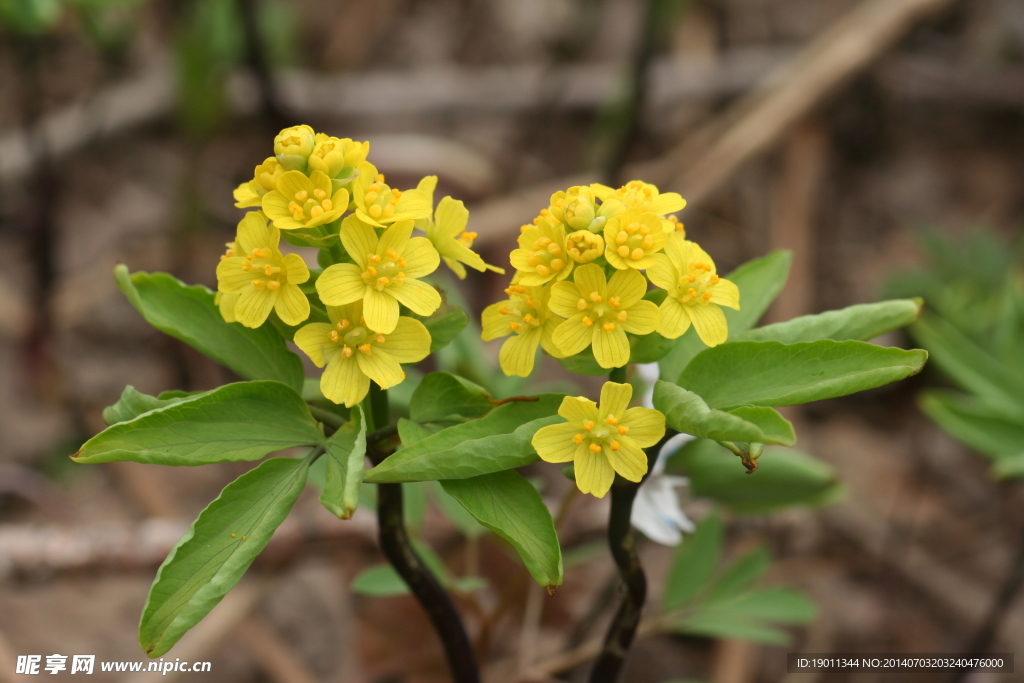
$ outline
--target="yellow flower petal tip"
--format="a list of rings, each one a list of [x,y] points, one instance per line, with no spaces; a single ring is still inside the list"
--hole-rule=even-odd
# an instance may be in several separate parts
[[[631,385],[606,382],[602,388],[599,405],[583,397],[566,397],[558,410],[565,422],[543,427],[533,435],[532,444],[541,459],[553,463],[573,462],[576,475],[576,483],[581,492],[602,497],[610,490],[616,474],[630,481],[640,482],[648,470],[648,459],[643,449],[655,446],[665,433],[665,416],[658,411],[646,408],[627,408],[633,393]]]

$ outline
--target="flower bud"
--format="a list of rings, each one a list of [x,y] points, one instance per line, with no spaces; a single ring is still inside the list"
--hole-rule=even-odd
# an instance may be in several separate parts
[[[353,180],[357,176],[356,167],[365,161],[369,150],[369,142],[356,142],[348,138],[341,139],[323,134],[316,134],[314,147],[308,159],[309,169],[314,170],[319,170],[336,182],[335,191]]]
[[[314,131],[309,125],[301,125],[282,130],[275,138],[274,145],[274,151],[278,162],[288,170],[297,170],[305,172],[307,168],[307,159],[314,149]]]

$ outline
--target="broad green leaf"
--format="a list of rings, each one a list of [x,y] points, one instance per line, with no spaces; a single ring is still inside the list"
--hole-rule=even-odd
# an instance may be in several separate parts
[[[517,401],[499,406],[484,417],[444,429],[390,456],[366,474],[365,482],[382,483],[467,478],[518,467],[535,462],[538,458],[530,443],[533,435],[539,428],[563,420],[555,414],[564,396],[548,394],[539,396],[536,401]]]
[[[445,491],[455,498],[484,526],[512,545],[537,583],[546,587],[561,585],[563,578],[562,555],[551,515],[536,489],[516,471],[501,471],[477,477],[440,482]]]
[[[709,581],[720,558],[724,541],[724,531],[720,516],[711,514],[698,525],[695,533],[689,537],[677,548],[671,565],[662,600],[662,610],[666,612],[674,610],[692,601]]]
[[[787,279],[792,259],[792,252],[785,250],[778,250],[740,266],[725,277],[737,285],[740,291],[740,310],[722,308],[728,324],[729,339],[752,328],[764,314],[783,288]],[[674,381],[697,354],[707,348],[692,328],[676,340],[672,348],[659,362],[661,378]]]
[[[933,315],[925,315],[910,328],[913,337],[933,354],[935,363],[948,375],[965,389],[977,395],[1008,414],[1021,414],[1024,403],[1024,378],[981,348],[944,320]]]
[[[730,341],[776,341],[788,344],[815,341],[820,339],[869,341],[887,332],[909,325],[917,319],[921,306],[920,300],[903,299],[856,305],[819,314],[802,316],[785,322],[776,323],[730,336]]]
[[[731,599],[751,588],[753,584],[765,574],[771,565],[771,555],[764,546],[760,546],[742,555],[729,566],[721,577],[716,581],[709,597],[710,602]]]
[[[162,465],[197,465],[244,460],[255,460],[286,448],[322,444],[325,438],[299,394],[281,383],[269,381],[252,381],[226,385],[214,390],[191,396],[143,414],[129,421],[115,424],[87,441],[72,458],[78,462],[93,463],[125,460]]]
[[[319,501],[329,510],[341,519],[349,519],[358,505],[358,495],[365,467],[366,445],[366,426],[361,407],[357,406],[351,413],[351,420],[335,432],[326,442],[326,452],[322,457],[326,460],[325,471],[325,485]]]
[[[1019,455],[999,459],[993,464],[992,471],[996,478],[1001,479],[1010,479],[1024,476],[1024,455]]]
[[[879,347],[864,342],[820,340],[814,342],[787,344],[776,342],[729,342],[707,350],[697,355],[678,378],[680,386],[701,396],[711,408],[723,409],[747,405],[784,406],[842,396],[877,387],[905,378],[920,371],[928,356],[926,351]]]
[[[469,321],[467,314],[459,307],[444,304],[430,316],[411,316],[420,320],[427,329],[431,336],[431,354],[447,346],[465,327]]]
[[[985,403],[967,396],[945,391],[927,391],[919,397],[921,410],[950,435],[985,455],[995,459],[1024,456],[1024,419],[1010,419]]]
[[[182,392],[182,396],[165,396],[168,392],[156,397],[139,392],[129,385],[124,389],[120,398],[116,403],[104,409],[102,415],[104,422],[109,426],[131,420],[144,413],[179,402],[189,395]]]
[[[403,447],[409,447],[429,436],[433,434],[437,431],[406,418],[399,418],[398,425],[399,436]]]
[[[789,587],[774,587],[759,590],[740,596],[733,600],[708,606],[708,611],[720,614],[730,614],[751,619],[762,620],[783,624],[809,624],[817,618],[818,611],[815,603],[802,591]]]
[[[440,482],[434,481],[432,491],[435,501],[444,514],[460,531],[464,535],[469,538],[476,538],[482,536],[487,531],[468,510],[446,491]]]
[[[410,403],[410,418],[418,423],[452,421],[481,417],[490,411],[494,406],[486,389],[457,375],[445,372],[437,372],[426,375],[414,391]]]
[[[710,409],[700,396],[670,383],[659,380],[655,385],[653,400],[654,407],[665,414],[667,424],[677,431],[699,437],[721,441],[737,441],[784,444],[789,445],[795,443],[795,435],[791,424],[775,411],[770,408],[740,407],[731,412]]]
[[[762,514],[796,506],[820,506],[833,503],[843,495],[843,489],[832,466],[794,449],[768,447],[758,460],[758,470],[748,475],[734,454],[712,441],[700,440],[690,443],[673,456],[667,466],[671,472],[685,475],[689,478],[691,491],[695,497],[712,499],[735,512],[746,514]]]
[[[682,618],[673,626],[676,632],[693,635],[754,641],[768,645],[785,646],[790,644],[792,639],[789,633],[763,623],[728,614],[724,614],[713,611],[703,611],[696,614]]]
[[[127,298],[151,325],[169,335],[186,343],[247,379],[279,381],[298,391],[302,390],[304,374],[301,359],[287,348],[285,341],[272,325],[267,324],[255,329],[246,328],[239,323],[225,323],[214,301],[215,294],[203,286],[187,286],[168,274],[139,272],[130,275],[126,266],[118,265],[113,272],[118,285]]]
[[[145,605],[139,629],[139,643],[151,658],[163,655],[214,607],[238,581],[270,539],[274,531],[285,519],[304,487],[309,466],[309,459],[276,458],[267,461],[230,483],[200,515],[170,553],[158,571]]]

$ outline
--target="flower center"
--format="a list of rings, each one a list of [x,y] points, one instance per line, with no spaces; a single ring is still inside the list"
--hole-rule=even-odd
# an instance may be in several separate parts
[[[650,229],[647,225],[634,221],[622,227],[615,237],[615,249],[619,256],[625,259],[638,260],[644,257],[647,251],[653,247],[655,241]]]
[[[276,183],[279,176],[284,173],[284,168],[278,163],[276,159],[271,159],[257,167],[255,177],[262,188],[266,191],[272,191],[276,189]]]
[[[578,300],[577,309],[581,312],[587,312],[582,319],[582,323],[589,328],[596,325],[599,330],[610,332],[616,329],[618,325],[624,323],[628,318],[627,312],[621,309],[621,305],[618,297],[608,297],[607,302],[599,292],[593,291],[587,296]]]
[[[306,190],[301,190],[295,193],[293,199],[289,204],[288,209],[295,220],[305,223],[316,218],[333,209],[333,204],[327,192],[317,187],[311,194]]]
[[[718,284],[720,277],[713,272],[713,267],[709,264],[698,262],[691,262],[689,265],[690,269],[689,273],[680,277],[678,283],[679,287],[676,297],[681,303],[691,306],[699,304],[707,305],[712,297],[710,288]]]
[[[472,247],[473,243],[478,236],[478,233],[464,230],[456,238],[459,243],[468,248]]]
[[[542,276],[546,276],[554,272],[560,271],[566,264],[563,248],[548,237],[539,237],[532,245],[533,252],[528,258],[528,263],[534,267],[536,273]]]
[[[374,183],[368,186],[363,197],[364,209],[368,215],[375,219],[382,218],[389,218],[394,215],[396,205],[401,195],[401,191],[392,189],[385,183],[383,174],[378,174]]]
[[[599,422],[592,420],[583,420],[580,425],[582,429],[572,437],[575,444],[580,445],[586,445],[592,453],[601,453],[605,447],[612,451],[617,451],[621,447],[617,437],[626,435],[630,431],[628,427],[619,424],[619,420],[612,414],[609,414]]]
[[[346,358],[350,357],[357,351],[368,355],[372,354],[372,344],[376,343],[381,345],[385,343],[385,335],[374,332],[365,326],[365,318],[361,317],[357,324],[347,319],[342,319],[335,324],[335,328],[330,332],[330,337],[333,342],[341,347],[341,352]]]
[[[619,191],[618,196],[625,205],[629,207],[639,208],[645,211],[651,211],[652,203],[656,195],[652,188],[641,182],[634,181],[629,183]]]
[[[367,254],[368,267],[362,273],[363,281],[368,285],[372,286],[381,291],[392,284],[400,284],[404,282],[406,277],[404,270],[406,266],[406,260],[393,250],[388,249],[383,257],[377,254]]]
[[[579,230],[569,235],[567,239],[567,251],[570,258],[577,263],[584,264],[593,260],[602,255],[604,248],[604,242],[601,236],[590,232],[586,230]]]
[[[499,307],[499,313],[506,316],[512,316],[519,319],[509,323],[509,327],[517,334],[522,334],[540,326],[542,322],[541,302],[529,294],[526,287],[519,285],[512,285],[504,291],[511,297],[511,305],[503,305]]]
[[[249,284],[258,289],[265,288],[270,291],[277,291],[282,285],[287,283],[287,275],[282,266],[281,262],[270,248],[252,249],[240,266],[243,271],[255,276]],[[234,250],[229,248],[228,252],[233,254]]]

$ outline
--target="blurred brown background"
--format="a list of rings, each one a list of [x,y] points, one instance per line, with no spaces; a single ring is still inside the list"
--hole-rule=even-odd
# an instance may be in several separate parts
[[[0,679],[13,681],[16,654],[95,653],[99,659],[141,660],[134,629],[154,568],[194,515],[246,465],[174,469],[126,464],[75,466],[65,456],[102,427],[100,413],[128,383],[145,392],[209,388],[231,379],[227,371],[147,326],[116,289],[110,271],[119,260],[134,270],[167,270],[186,281],[215,286],[214,267],[240,216],[230,193],[271,150],[272,136],[282,126],[304,122],[335,136],[371,140],[371,159],[398,188],[436,172],[441,193],[466,200],[480,249],[490,263],[505,263],[519,225],[538,213],[554,190],[583,182],[621,182],[638,176],[684,194],[686,233],[713,254],[722,272],[778,246],[797,250],[790,282],[769,316],[779,319],[877,299],[887,276],[920,260],[915,235],[924,227],[963,234],[982,226],[1011,237],[1024,219],[1024,4],[1017,0],[344,0],[163,0],[55,2],[8,0],[0,45]],[[1018,490],[991,482],[983,460],[941,434],[913,406],[920,377],[882,391],[790,411],[805,449],[834,465],[849,489],[846,501],[835,507],[732,521],[730,538],[736,545],[767,538],[779,560],[774,574],[811,592],[823,615],[788,651],[953,652],[974,633],[1010,563],[1023,509]],[[372,515],[338,524],[309,495],[246,581],[170,656],[213,661],[212,681],[444,681],[439,649],[416,606],[406,598],[352,598],[346,587],[357,570],[377,562]],[[784,648],[664,636],[640,642],[626,680],[655,682],[686,677],[724,683],[786,680]],[[566,584],[525,632],[517,616],[540,600],[524,589],[510,618],[495,635],[492,656],[542,661],[573,645],[568,639],[613,567],[601,556],[568,572]],[[461,290],[476,312],[498,297],[504,278],[471,273]],[[463,556],[449,524],[428,515],[427,536],[456,568]],[[569,524],[579,538],[598,538],[604,502],[587,501]],[[1024,642],[1024,606],[1017,605],[1004,624],[995,649],[1005,652]],[[482,567],[498,584],[515,565],[483,542]],[[653,577],[663,573],[669,551],[650,544],[644,550]],[[937,679],[861,674],[817,680],[885,681]],[[1024,676],[976,674],[973,681],[1024,680]],[[597,636],[609,615],[604,611],[582,636]],[[96,674],[99,680],[136,681],[129,674]]]

